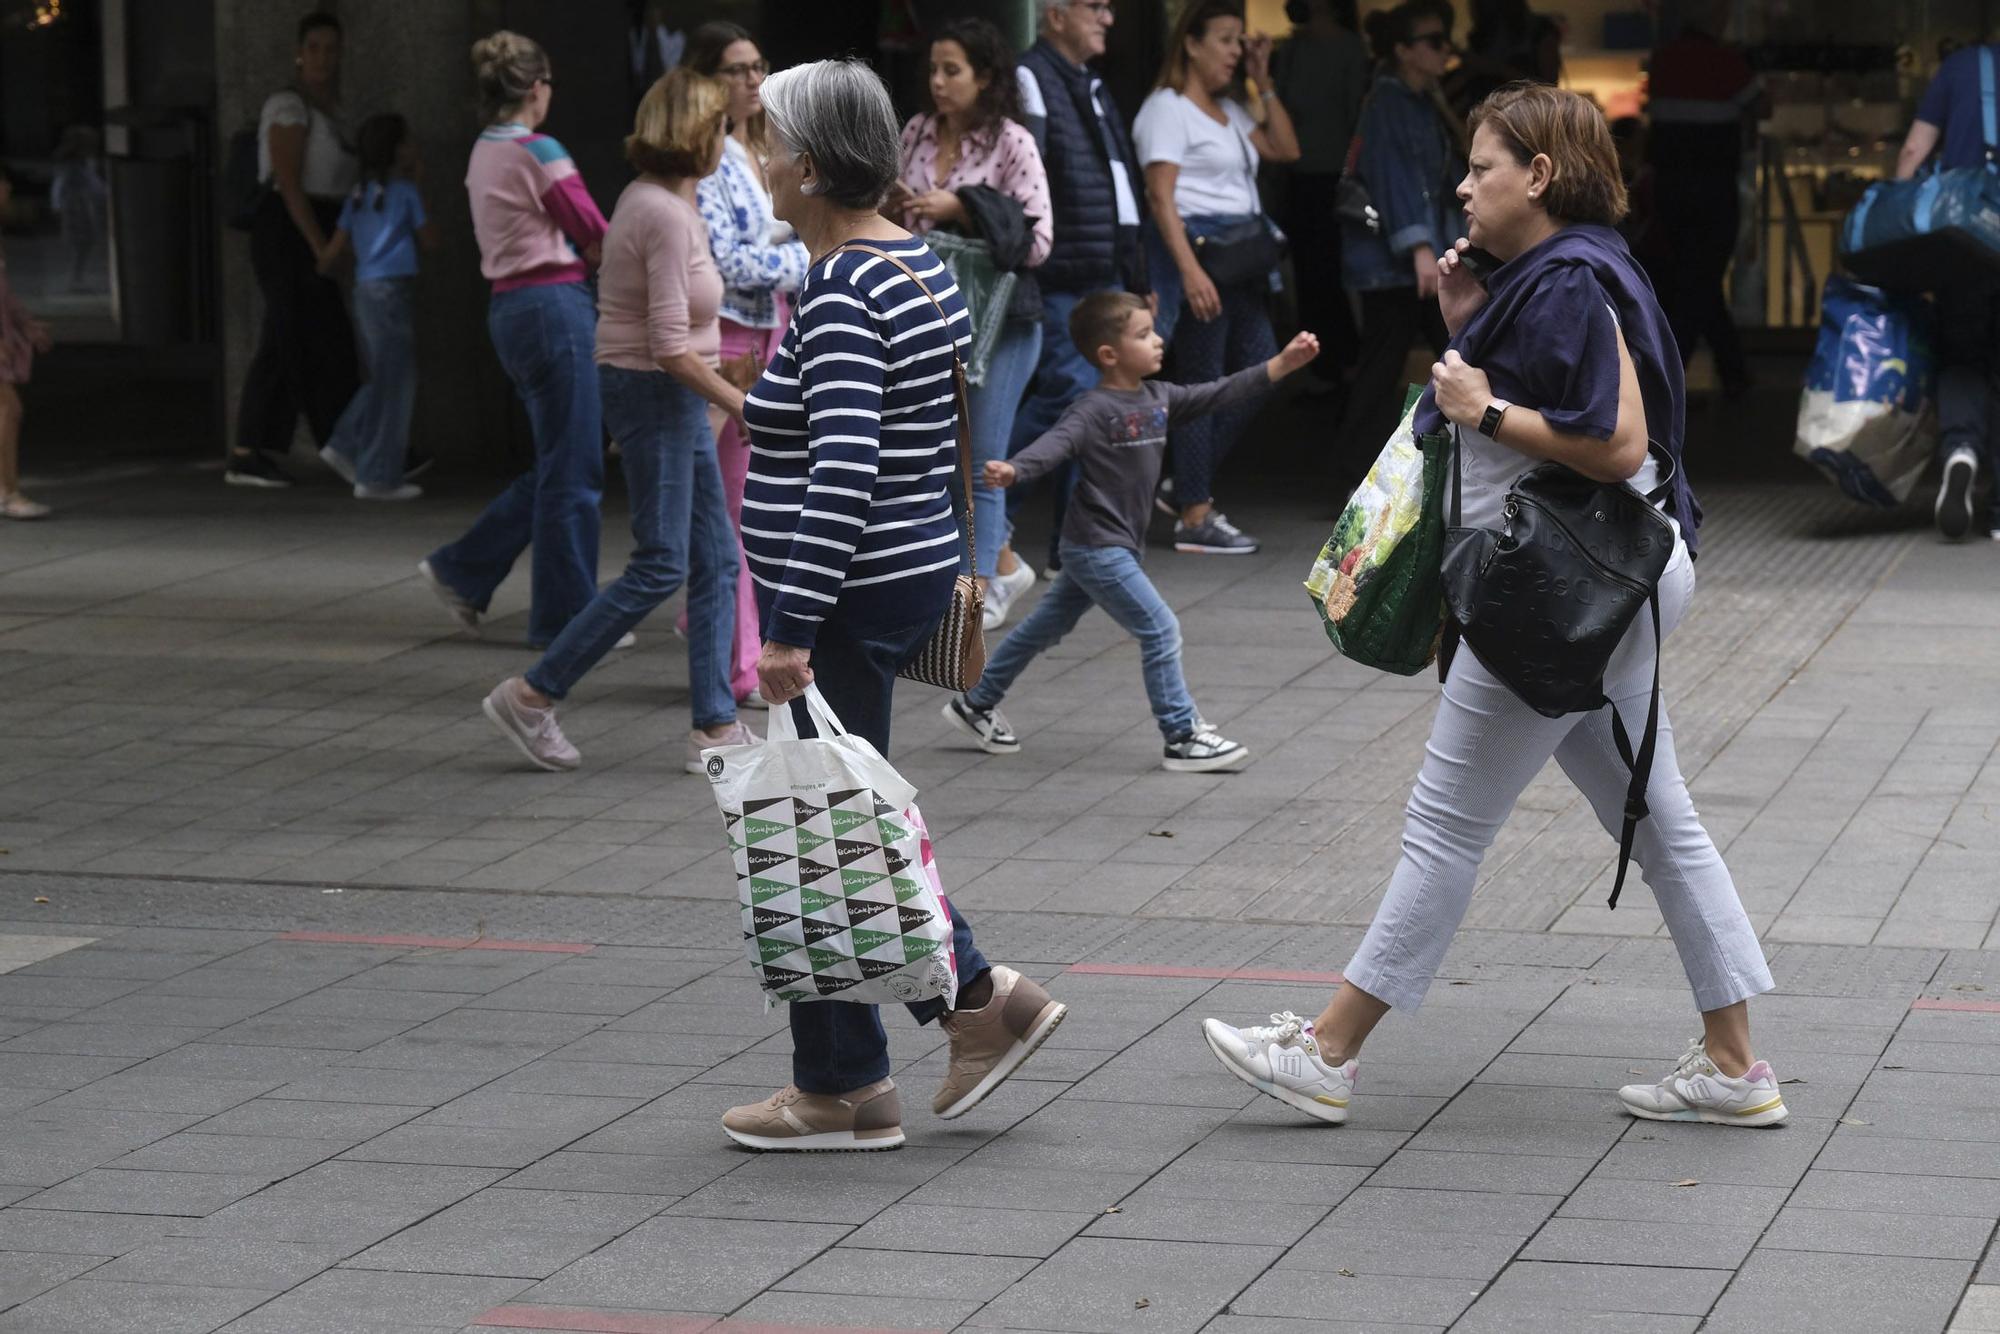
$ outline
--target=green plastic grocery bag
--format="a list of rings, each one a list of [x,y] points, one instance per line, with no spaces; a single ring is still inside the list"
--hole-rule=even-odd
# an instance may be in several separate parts
[[[1418,438],[1413,431],[1413,411],[1422,390],[1412,386],[1399,425],[1344,508],[1332,536],[1324,544],[1305,584],[1330,640],[1341,654],[1365,665],[1401,675],[1414,675],[1435,660],[1444,619],[1441,562],[1444,531],[1443,492],[1452,445],[1448,433],[1435,432]]]

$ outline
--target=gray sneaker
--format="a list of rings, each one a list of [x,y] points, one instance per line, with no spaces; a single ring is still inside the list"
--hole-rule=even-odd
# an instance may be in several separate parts
[[[942,712],[946,719],[971,737],[981,750],[990,754],[1013,754],[1020,750],[1020,743],[1002,714],[996,709],[981,709],[971,704],[963,694],[951,696],[943,705]]]
[[[459,627],[477,635],[479,631],[480,612],[473,605],[447,584],[436,574],[427,559],[419,562],[418,571],[435,597],[441,602]]]
[[[1201,523],[1191,526],[1177,522],[1174,531],[1174,548],[1180,552],[1232,555],[1254,554],[1259,548],[1259,544],[1230,523],[1226,516],[1217,511],[1212,511]]]
[[[1206,724],[1200,724],[1196,730],[1185,737],[1166,743],[1164,752],[1163,767],[1172,772],[1196,772],[1235,771],[1245,767],[1250,759],[1250,752],[1240,744],[1224,737]]]
[[[522,677],[511,677],[496,686],[483,701],[482,710],[492,723],[537,767],[550,771],[574,770],[581,763],[580,753],[567,740],[557,723],[554,706],[538,709],[523,703],[518,692],[526,684]]]
[[[742,721],[738,720],[719,733],[709,733],[698,729],[690,730],[685,771],[691,774],[704,774],[708,772],[703,752],[711,748],[757,744],[762,739]]]

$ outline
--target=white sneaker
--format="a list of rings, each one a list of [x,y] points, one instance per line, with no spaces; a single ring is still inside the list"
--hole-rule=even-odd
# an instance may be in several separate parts
[[[1289,1012],[1272,1015],[1270,1025],[1236,1028],[1212,1018],[1203,1020],[1202,1032],[1212,1051],[1232,1073],[1255,1088],[1320,1121],[1343,1124],[1356,1083],[1357,1063],[1351,1060],[1337,1068],[1324,1064],[1316,1041],[1312,1024]]]
[[[710,733],[697,729],[690,731],[684,768],[687,773],[700,775],[709,772],[703,752],[711,748],[757,744],[762,739],[739,719],[718,732]]]
[[[982,627],[989,631],[997,630],[1006,623],[1016,602],[1037,581],[1037,573],[1028,563],[1016,556],[1016,569],[1011,574],[997,574],[988,581],[986,608]]]
[[[459,627],[476,635],[479,633],[480,611],[439,577],[427,559],[419,562],[418,571],[433,594],[445,608]]]
[[[1789,1117],[1776,1078],[1767,1062],[1759,1061],[1740,1078],[1725,1076],[1707,1056],[1704,1039],[1693,1039],[1672,1073],[1656,1085],[1626,1085],[1618,1093],[1625,1110],[1635,1117],[1657,1120],[1694,1121],[1730,1126],[1757,1127],[1778,1124]]]
[[[329,445],[318,449],[318,456],[325,465],[346,483],[351,486],[357,486],[357,475],[354,463]]]
[[[1962,445],[1953,451],[1947,460],[1934,506],[1934,521],[1946,541],[1955,542],[1963,540],[1971,529],[1973,513],[1973,489],[1978,475],[1978,455],[1971,449]]]

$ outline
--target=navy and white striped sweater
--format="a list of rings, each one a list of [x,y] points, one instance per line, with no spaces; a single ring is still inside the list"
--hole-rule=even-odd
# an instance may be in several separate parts
[[[921,240],[875,243],[914,269],[950,317],[948,326],[928,297],[897,267],[869,251],[841,251],[812,266],[780,348],[744,403],[752,450],[742,516],[743,543],[769,641],[809,648],[837,604],[847,616],[885,625],[910,621],[896,612],[948,587],[960,563],[961,545],[947,487],[957,468],[952,358],[970,339],[970,321],[951,274]]]

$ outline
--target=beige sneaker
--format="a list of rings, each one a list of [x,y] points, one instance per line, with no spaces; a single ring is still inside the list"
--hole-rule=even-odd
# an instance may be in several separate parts
[[[978,1010],[950,1012],[939,1021],[950,1037],[950,1061],[947,1076],[933,1098],[933,1111],[942,1119],[953,1119],[971,1110],[1024,1063],[1064,1018],[1068,1007],[1053,1000],[1041,985],[1004,966],[993,966],[990,975],[994,992],[986,1005]]]
[[[732,1108],[721,1120],[726,1134],[737,1143],[754,1150],[805,1152],[874,1151],[895,1149],[904,1145],[898,1094],[892,1080],[885,1079],[839,1096],[811,1094],[789,1085],[764,1101]]]

